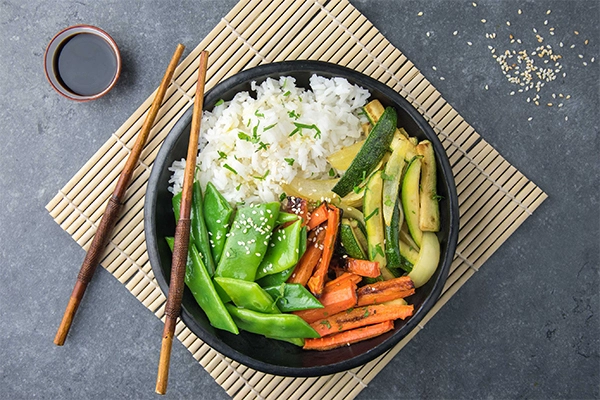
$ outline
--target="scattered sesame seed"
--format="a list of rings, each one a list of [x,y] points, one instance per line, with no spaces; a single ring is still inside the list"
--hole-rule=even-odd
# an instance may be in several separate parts
[[[426,32],[426,36],[429,37],[430,37],[430,32],[428,32],[430,31]]]
[[[575,48],[575,44],[572,44],[570,47],[571,49]]]
[[[510,26],[510,21],[506,21],[506,25],[509,26]]]
[[[588,45],[589,41],[587,38],[584,42],[584,45]]]
[[[489,87],[486,83],[485,88],[486,91],[487,89],[488,91]]]
[[[548,9],[546,13],[548,16],[551,12],[550,8],[549,11]]]
[[[436,66],[432,66],[432,68],[435,72],[437,69],[437,67]]]
[[[474,2],[472,3],[473,7],[477,7],[477,3]]]
[[[544,23],[544,25],[548,25],[548,20],[545,20]]]
[[[513,91],[511,91],[510,94],[512,96],[516,93]]]
[[[422,11],[418,13],[417,16],[420,16],[418,17],[423,16],[423,12]]]
[[[535,28],[533,28],[533,32],[536,33],[537,33],[537,29]]]
[[[552,107],[553,103],[549,102],[548,104],[547,102],[547,106]]]
[[[591,62],[593,63],[595,61],[595,57],[592,57],[590,61]]]
[[[578,31],[574,31],[575,36],[576,35],[579,35],[579,32]]]
[[[560,42],[559,45],[561,48],[564,46],[563,42]]]
[[[568,116],[565,116],[565,121],[568,121]]]
[[[472,42],[468,41],[467,44],[470,46],[472,46]]]
[[[440,77],[440,81],[441,79],[442,81],[446,79],[444,77]]]
[[[589,65],[587,63],[587,62],[584,61],[582,64],[585,66]]]
[[[522,10],[520,9],[518,9],[518,13],[519,15],[522,14]]]
[[[529,117],[528,120],[528,121],[532,121],[533,117]]]
[[[563,107],[563,103],[559,103],[558,106],[559,107]]]
[[[482,23],[486,23],[487,22],[486,19],[481,19],[481,20]]]
[[[454,31],[453,34],[455,37],[458,33],[458,31]]]

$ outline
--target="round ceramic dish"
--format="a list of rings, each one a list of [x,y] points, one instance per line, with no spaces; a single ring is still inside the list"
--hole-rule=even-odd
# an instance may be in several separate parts
[[[315,376],[331,374],[350,369],[368,362],[390,349],[409,333],[417,325],[436,302],[444,285],[456,248],[458,232],[458,201],[451,168],[443,147],[432,129],[418,112],[400,95],[382,83],[355,71],[329,63],[309,61],[291,61],[264,65],[241,72],[217,85],[205,95],[205,109],[210,110],[219,99],[230,100],[239,91],[250,91],[251,81],[263,82],[267,77],[278,78],[285,75],[295,77],[297,86],[306,88],[312,74],[328,77],[341,77],[370,91],[372,99],[379,99],[383,105],[395,107],[398,113],[398,126],[404,127],[411,136],[416,136],[419,140],[428,139],[432,142],[436,155],[438,175],[437,191],[441,198],[440,203],[441,230],[438,234],[441,245],[441,258],[437,271],[427,284],[420,288],[407,301],[415,306],[415,314],[405,321],[396,320],[394,330],[372,339],[341,348],[322,352],[305,350],[290,344],[242,331],[237,335],[213,328],[187,288],[183,297],[181,318],[191,331],[213,348],[228,357],[257,370],[276,375],[291,376]],[[185,157],[189,135],[192,108],[190,108],[168,135],[157,156],[148,183],[145,202],[145,232],[149,259],[156,278],[163,292],[167,294],[170,277],[171,253],[164,238],[174,235],[175,225],[171,202],[172,194],[167,190],[171,173],[168,169],[174,161]]]
[[[50,84],[58,93],[67,98],[76,101],[83,102],[97,99],[103,96],[113,88],[119,78],[121,69],[121,58],[119,50],[116,43],[110,35],[101,29],[97,27],[89,25],[76,25],[67,28],[61,31],[54,36],[46,49],[44,56],[44,69],[46,77]],[[57,55],[60,51],[62,45],[69,39],[78,34],[92,34],[97,36],[103,40],[113,52],[116,60],[116,69],[112,80],[107,87],[97,93],[86,95],[81,95],[73,92],[62,82],[59,76],[55,62]]]

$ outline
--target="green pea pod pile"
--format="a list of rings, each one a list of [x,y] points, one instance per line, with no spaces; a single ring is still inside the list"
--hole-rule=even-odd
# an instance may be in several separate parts
[[[280,211],[281,204],[276,202],[232,208],[212,183],[208,183],[203,197],[199,182],[195,182],[193,188],[192,213],[192,224],[185,283],[213,326],[237,334],[240,329],[274,339],[288,342],[298,346],[304,346],[304,338],[319,337],[318,333],[299,316],[284,313],[324,307],[303,285],[285,283],[307,246],[307,229],[298,215]],[[173,197],[174,217],[179,218],[181,193]],[[173,238],[166,238],[172,250]]]

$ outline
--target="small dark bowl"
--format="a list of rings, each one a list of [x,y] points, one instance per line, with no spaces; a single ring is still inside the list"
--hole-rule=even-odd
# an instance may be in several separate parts
[[[374,359],[393,347],[413,329],[437,301],[446,280],[455,252],[458,233],[458,201],[451,168],[443,147],[434,132],[424,119],[404,98],[384,84],[355,71],[333,64],[311,61],[291,61],[264,65],[244,71],[220,83],[205,94],[205,109],[210,110],[219,99],[230,100],[239,91],[250,91],[250,81],[262,82],[269,77],[294,76],[298,87],[307,87],[311,74],[327,77],[342,77],[369,90],[372,97],[380,100],[384,106],[394,106],[398,112],[398,125],[404,127],[409,134],[420,139],[429,139],[433,144],[437,159],[438,177],[438,194],[443,197],[440,201],[441,229],[438,235],[441,243],[441,258],[439,267],[429,282],[407,300],[416,307],[414,315],[405,321],[396,320],[394,330],[375,338],[348,346],[323,352],[307,351],[293,345],[242,331],[237,335],[213,328],[187,288],[184,292],[181,315],[182,320],[196,335],[213,348],[228,357],[257,370],[276,375],[305,377],[331,374],[357,367]],[[171,202],[172,195],[167,189],[171,172],[167,169],[174,161],[185,157],[189,135],[192,109],[190,108],[169,134],[162,146],[154,163],[148,184],[145,202],[145,231],[150,263],[163,293],[168,293],[168,284],[170,277],[171,253],[164,238],[174,235],[175,226]]]

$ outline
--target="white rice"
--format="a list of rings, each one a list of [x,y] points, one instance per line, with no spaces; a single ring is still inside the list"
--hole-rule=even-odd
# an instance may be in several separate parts
[[[314,75],[310,78],[310,90],[296,87],[294,77],[283,77],[278,80],[268,79],[259,85],[252,81],[252,90],[256,92],[256,100],[247,92],[240,92],[230,101],[214,107],[213,112],[205,112],[202,120],[200,150],[197,161],[197,176],[203,189],[210,180],[230,203],[242,202],[251,203],[276,201],[283,191],[280,184],[292,181],[295,176],[318,179],[327,178],[330,168],[325,157],[363,138],[361,123],[367,120],[358,112],[366,103],[370,93],[342,78],[325,78]],[[169,170],[173,172],[170,190],[174,193],[181,191],[185,159],[173,163]]]

